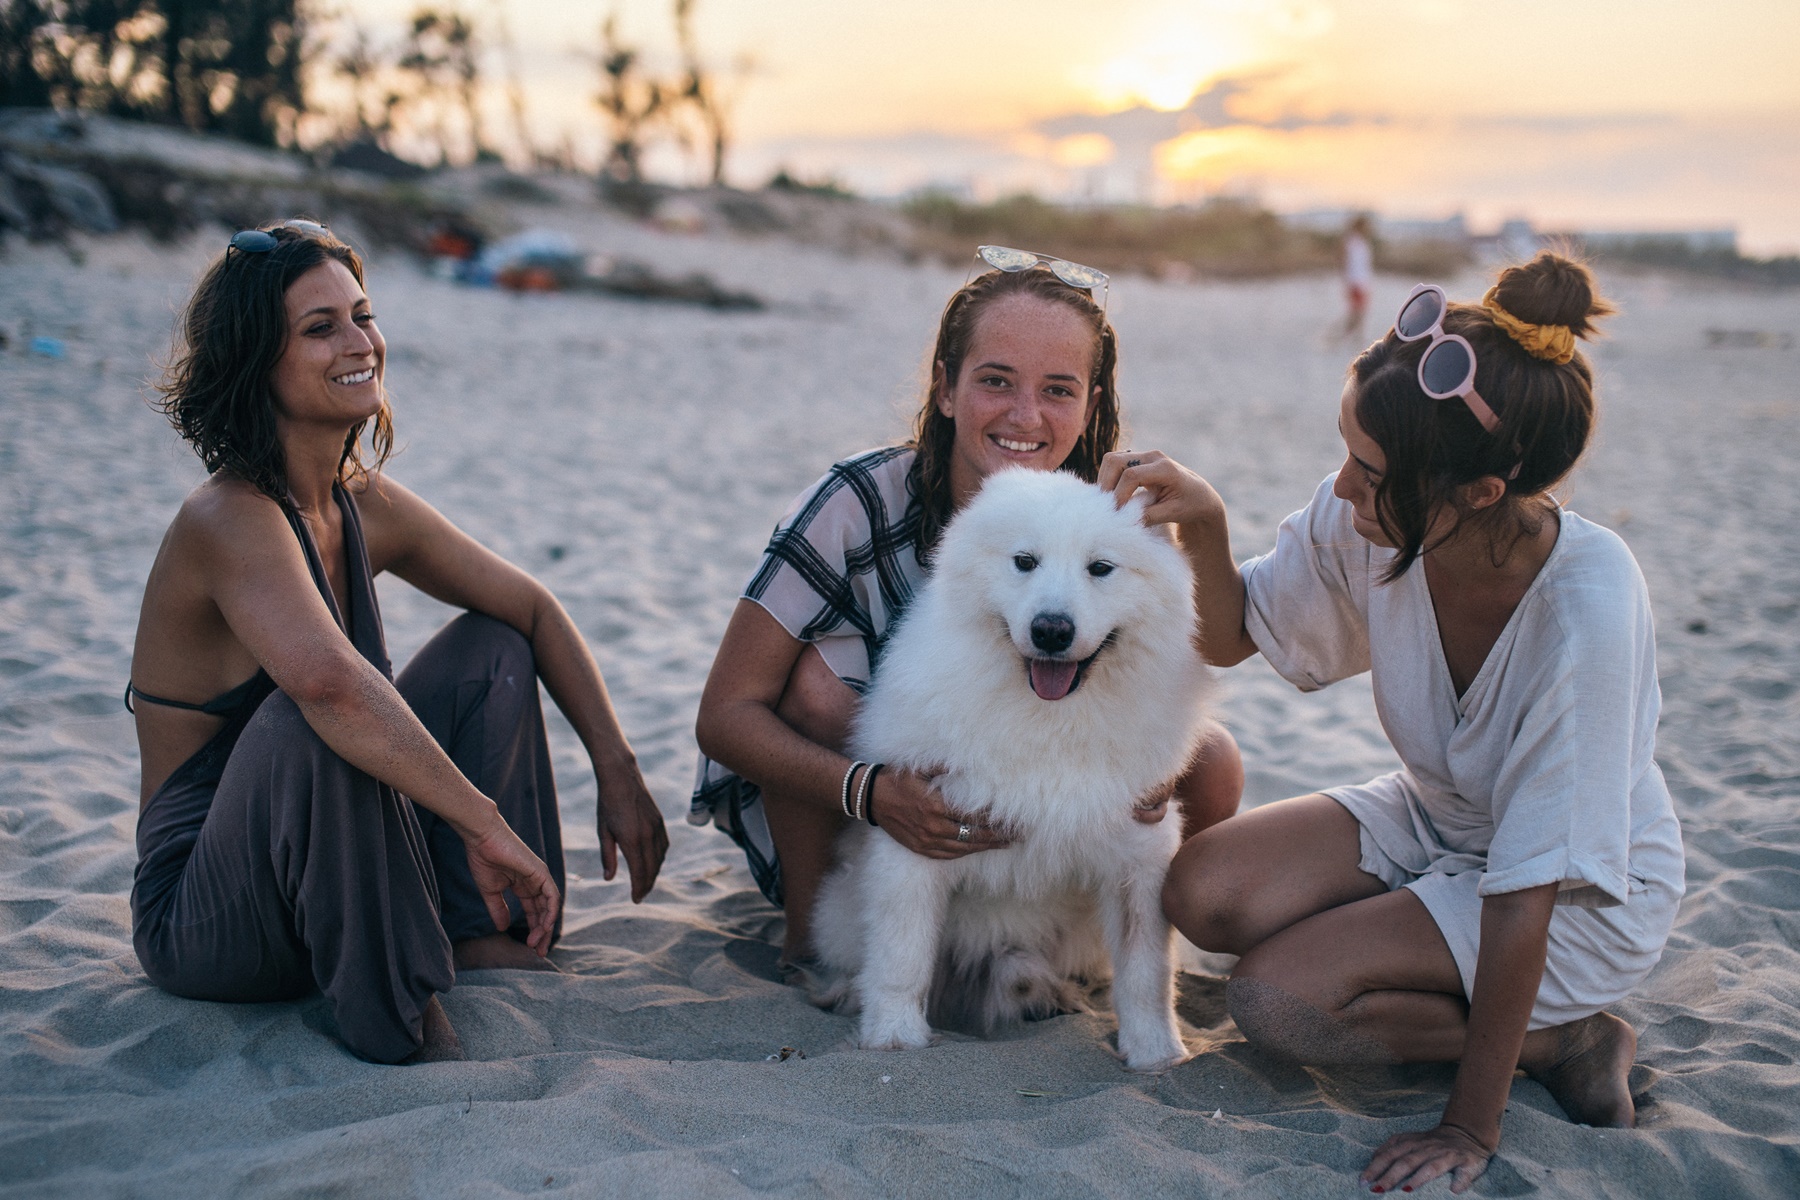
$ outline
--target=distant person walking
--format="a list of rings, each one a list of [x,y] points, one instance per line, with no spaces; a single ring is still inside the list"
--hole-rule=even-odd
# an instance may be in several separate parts
[[[1370,244],[1371,224],[1367,214],[1358,214],[1349,222],[1343,242],[1343,274],[1347,307],[1345,322],[1339,335],[1341,339],[1361,343],[1363,335],[1363,324],[1373,283],[1372,249]]]

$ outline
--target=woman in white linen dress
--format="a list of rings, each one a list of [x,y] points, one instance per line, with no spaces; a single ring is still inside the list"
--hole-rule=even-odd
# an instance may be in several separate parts
[[[1167,459],[1102,466],[1102,485],[1153,493],[1147,520],[1174,520],[1199,575],[1204,652],[1217,665],[1258,653],[1305,691],[1369,670],[1379,717],[1404,767],[1377,780],[1263,806],[1201,832],[1184,846],[1166,881],[1165,908],[1176,927],[1203,949],[1241,955],[1227,989],[1232,1016],[1250,1042],[1308,1063],[1458,1061],[1461,1065],[1440,1126],[1388,1140],[1361,1176],[1373,1191],[1409,1190],[1445,1173],[1458,1193],[1479,1177],[1495,1149],[1515,1067],[1542,1082],[1575,1121],[1628,1127],[1635,1118],[1627,1081],[1636,1035],[1603,1008],[1631,993],[1658,961],[1684,887],[1679,827],[1653,752],[1659,703],[1653,627],[1643,578],[1619,537],[1561,508],[1551,495],[1585,449],[1593,422],[1592,374],[1573,342],[1609,311],[1584,267],[1549,253],[1505,271],[1480,307],[1425,298],[1365,353],[1353,365],[1338,414],[1347,460],[1280,529],[1274,551],[1236,568],[1230,560],[1224,504],[1206,483]]]

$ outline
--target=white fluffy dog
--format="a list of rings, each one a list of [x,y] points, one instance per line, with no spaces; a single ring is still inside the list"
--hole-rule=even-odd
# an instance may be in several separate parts
[[[911,853],[879,829],[853,827],[840,845],[841,863],[821,888],[813,932],[825,975],[813,996],[821,1004],[860,1013],[860,1044],[867,1048],[914,1048],[929,1044],[932,1024],[986,1034],[1020,1020],[1083,1008],[1075,982],[1104,980],[1110,954],[1120,1055],[1131,1070],[1158,1071],[1187,1057],[1174,1017],[1170,928],[1160,910],[1160,888],[1180,837],[1176,813],[1151,826],[1132,819],[1132,808],[1180,776],[1195,750],[1211,680],[1196,651],[1191,572],[1182,554],[1161,533],[1143,527],[1141,500],[1117,509],[1111,495],[1070,475],[1017,469],[995,474],[946,529],[931,577],[891,636],[856,722],[852,747],[860,759],[937,775],[936,785],[953,810],[1010,833],[1011,845],[944,862]]]

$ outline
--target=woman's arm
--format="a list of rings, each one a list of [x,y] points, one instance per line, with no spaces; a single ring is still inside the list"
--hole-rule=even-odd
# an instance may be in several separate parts
[[[1172,524],[1194,572],[1196,605],[1199,619],[1198,643],[1203,658],[1213,666],[1230,667],[1258,652],[1245,627],[1245,592],[1241,575],[1231,557],[1227,515],[1221,496],[1203,478],[1158,451],[1119,451],[1104,456],[1098,478],[1099,486],[1114,493],[1121,506],[1141,489],[1149,494],[1144,519],[1147,525]]]
[[[551,697],[575,729],[590,757],[598,788],[596,819],[606,880],[614,878],[622,851],[631,877],[633,902],[640,902],[653,886],[669,845],[665,823],[644,782],[634,754],[622,730],[596,660],[566,610],[534,577],[475,541],[422,499],[392,480],[378,477],[359,498],[367,521],[372,567],[387,570],[436,599],[501,620],[530,641],[538,673]]]
[[[1461,1193],[1481,1175],[1499,1143],[1502,1118],[1546,961],[1548,928],[1559,886],[1554,883],[1485,898],[1482,905],[1479,954],[1461,1061],[1442,1120],[1436,1130],[1393,1137],[1378,1150],[1360,1178],[1365,1184],[1388,1191],[1417,1187],[1448,1172],[1453,1192]]]
[[[841,784],[852,760],[799,734],[777,711],[805,644],[792,637],[766,610],[751,600],[738,601],[703,691],[695,733],[701,752],[748,780],[809,802],[822,813],[841,812]],[[911,772],[886,769],[876,777],[870,802],[881,828],[910,850],[930,857],[950,858],[1007,844],[1002,832],[978,827],[966,842],[955,840],[962,818],[951,814],[927,778]]]
[[[296,704],[312,729],[345,761],[389,785],[449,823],[467,844],[472,875],[498,928],[510,923],[502,893],[511,888],[530,921],[529,946],[546,954],[559,904],[558,891],[545,866],[504,823],[495,804],[461,774],[386,678],[355,649],[329,613],[284,516],[274,504],[243,486],[219,489],[193,508],[191,534],[198,540],[212,599],[231,632]]]

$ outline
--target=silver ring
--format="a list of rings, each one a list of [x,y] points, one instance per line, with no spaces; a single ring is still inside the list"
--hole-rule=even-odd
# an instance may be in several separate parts
[[[966,823],[961,823],[959,827],[956,839],[960,843],[965,843],[969,841],[972,833],[972,829],[970,825]]]

